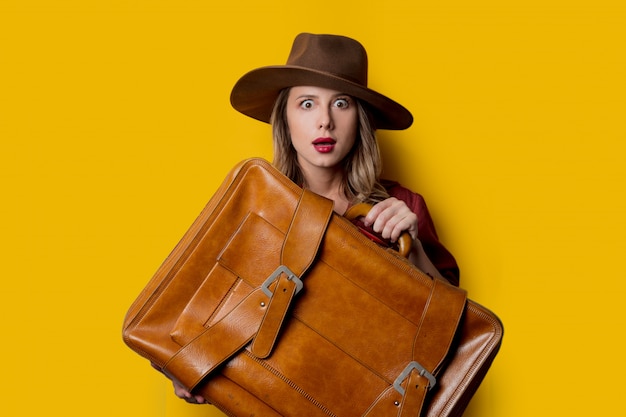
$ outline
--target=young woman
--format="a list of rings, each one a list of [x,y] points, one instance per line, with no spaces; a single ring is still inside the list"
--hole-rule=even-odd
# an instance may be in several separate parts
[[[239,79],[231,92],[231,103],[235,109],[248,116],[272,124],[274,140],[274,165],[296,183],[334,201],[336,213],[344,214],[347,208],[359,202],[375,204],[365,219],[365,224],[391,241],[396,241],[402,232],[408,232],[413,240],[411,259],[419,268],[433,276],[443,277],[455,285],[459,283],[459,272],[455,260],[439,241],[423,198],[394,182],[380,181],[381,159],[375,133],[376,129],[406,129],[412,124],[413,118],[410,112],[398,103],[367,87],[367,53],[359,42],[343,36],[304,34],[298,35],[295,39],[286,65],[262,67],[249,72]]]
[[[396,241],[403,232],[409,232],[413,243],[409,259],[423,271],[434,277],[444,278],[456,286],[459,281],[459,272],[455,259],[438,240],[431,217],[422,197],[394,182],[380,181],[381,159],[375,133],[376,129],[407,129],[413,122],[412,114],[401,105],[367,87],[367,54],[362,45],[353,39],[334,35],[317,35],[304,33],[296,36],[286,65],[263,67],[249,72],[239,79],[231,92],[231,104],[236,110],[255,119],[272,124],[274,140],[274,165],[297,184],[334,201],[334,210],[341,215],[354,204],[364,202],[374,205],[362,222],[385,239]],[[176,395],[190,402],[205,403],[204,397],[193,395],[175,383]]]

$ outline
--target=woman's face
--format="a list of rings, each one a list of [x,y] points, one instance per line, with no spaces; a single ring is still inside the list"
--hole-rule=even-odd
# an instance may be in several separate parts
[[[357,104],[352,97],[337,91],[319,87],[305,86],[297,86],[290,89],[287,101],[286,115],[292,143],[297,153],[300,166],[304,171],[308,171],[312,168],[337,168],[353,147],[357,137],[358,113]]]

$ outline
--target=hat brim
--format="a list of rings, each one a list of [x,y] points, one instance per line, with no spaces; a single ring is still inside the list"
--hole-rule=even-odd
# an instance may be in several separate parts
[[[252,118],[269,123],[274,104],[281,90],[288,87],[301,86],[314,86],[333,89],[357,98],[366,103],[373,117],[376,129],[401,130],[408,128],[413,122],[412,114],[403,106],[391,99],[371,89],[345,79],[323,72],[302,67],[285,65],[287,66],[271,66],[259,68],[251,71],[240,78],[231,91],[231,105],[238,111]]]

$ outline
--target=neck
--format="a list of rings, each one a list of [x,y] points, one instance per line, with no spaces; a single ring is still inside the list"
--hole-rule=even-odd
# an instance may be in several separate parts
[[[343,172],[339,169],[316,169],[311,172],[311,170],[303,171],[307,188],[313,192],[326,198],[333,200],[335,204],[334,210],[338,213],[343,214],[348,207],[349,203],[342,190],[343,178]]]

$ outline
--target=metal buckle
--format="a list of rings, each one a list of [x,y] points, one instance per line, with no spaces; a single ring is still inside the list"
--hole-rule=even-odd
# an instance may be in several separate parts
[[[261,287],[264,293],[269,297],[273,297],[273,292],[269,289],[269,285],[279,277],[281,273],[286,274],[288,279],[295,282],[296,286],[296,290],[295,294],[297,294],[301,291],[303,287],[303,283],[298,276],[293,273],[287,266],[281,265],[265,280]]]
[[[429,382],[428,389],[432,389],[436,383],[436,378],[422,366],[416,361],[411,361],[402,372],[396,379],[393,385],[396,390],[402,395],[404,396],[405,390],[400,384],[405,380],[413,369],[417,370],[420,376],[423,376],[427,378]]]

